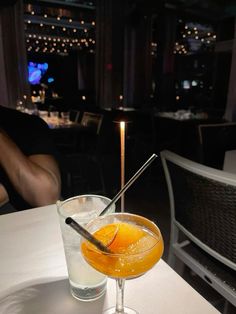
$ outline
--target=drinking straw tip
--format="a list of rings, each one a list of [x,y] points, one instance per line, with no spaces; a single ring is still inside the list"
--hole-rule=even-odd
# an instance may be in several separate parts
[[[72,219],[71,217],[67,217],[65,220],[65,223],[69,225],[71,224],[73,220]]]

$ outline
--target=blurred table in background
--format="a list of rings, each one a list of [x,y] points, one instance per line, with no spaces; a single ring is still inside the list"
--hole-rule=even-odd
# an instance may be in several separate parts
[[[58,111],[53,111],[49,113],[47,112],[49,111],[39,111],[39,117],[41,118],[46,122],[50,129],[65,128],[70,128],[79,127],[79,124],[75,122],[69,120],[69,111],[67,116],[64,116],[60,117]],[[63,114],[62,112],[61,114]]]
[[[183,112],[179,113],[155,113],[156,136],[157,150],[160,151],[164,149],[170,150],[187,158],[197,161],[199,161],[199,143],[198,125],[202,124],[219,123],[225,121],[221,118],[210,118],[205,115],[198,115],[197,117],[192,115],[188,112]]]
[[[175,112],[156,112],[155,116],[160,117],[167,118],[176,120],[180,121],[193,120],[203,120],[208,119],[208,114],[205,112],[194,113],[189,110],[178,110]]]

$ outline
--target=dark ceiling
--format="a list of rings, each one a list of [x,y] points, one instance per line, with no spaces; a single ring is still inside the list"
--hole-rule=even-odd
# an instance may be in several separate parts
[[[229,16],[236,15],[236,0],[198,0],[134,0],[122,0],[128,3],[133,3],[135,6],[149,9],[154,8],[155,9],[162,6],[170,9],[177,10],[183,12],[187,14],[191,14],[214,20],[221,19]],[[24,3],[31,3],[46,6],[44,5],[67,7],[74,7],[89,9],[96,7],[96,0],[33,0],[29,1],[25,0]]]
[[[207,0],[209,1],[201,0],[165,0],[165,5],[171,5],[176,9],[184,11],[185,13],[189,13],[207,18],[214,20],[220,19],[231,16],[236,15],[236,1],[234,0],[227,0],[229,1],[221,0]]]

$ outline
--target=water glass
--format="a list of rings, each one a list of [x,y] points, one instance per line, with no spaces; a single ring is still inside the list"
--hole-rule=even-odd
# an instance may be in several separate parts
[[[67,265],[70,288],[72,295],[79,300],[88,301],[97,299],[105,293],[107,277],[94,269],[85,261],[81,253],[80,244],[81,237],[78,233],[65,223],[65,218],[71,217],[80,224],[84,226],[90,221],[98,216],[111,201],[110,199],[103,196],[89,194],[87,195],[81,195],[70,198],[64,201],[57,201],[57,208],[59,217]],[[115,205],[112,205],[107,213],[115,212]]]

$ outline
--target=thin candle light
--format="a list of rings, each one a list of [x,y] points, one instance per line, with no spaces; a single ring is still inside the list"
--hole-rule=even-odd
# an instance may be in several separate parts
[[[121,169],[121,188],[122,190],[125,184],[125,123],[126,122],[122,121],[120,123],[120,151]],[[121,212],[124,212],[124,194],[122,194],[121,199]]]
[[[111,206],[122,196],[125,192],[136,180],[143,172],[158,156],[155,154],[153,154],[143,165],[131,178],[125,185],[116,195],[112,200],[104,209],[100,214],[99,216],[104,215],[110,207]]]

